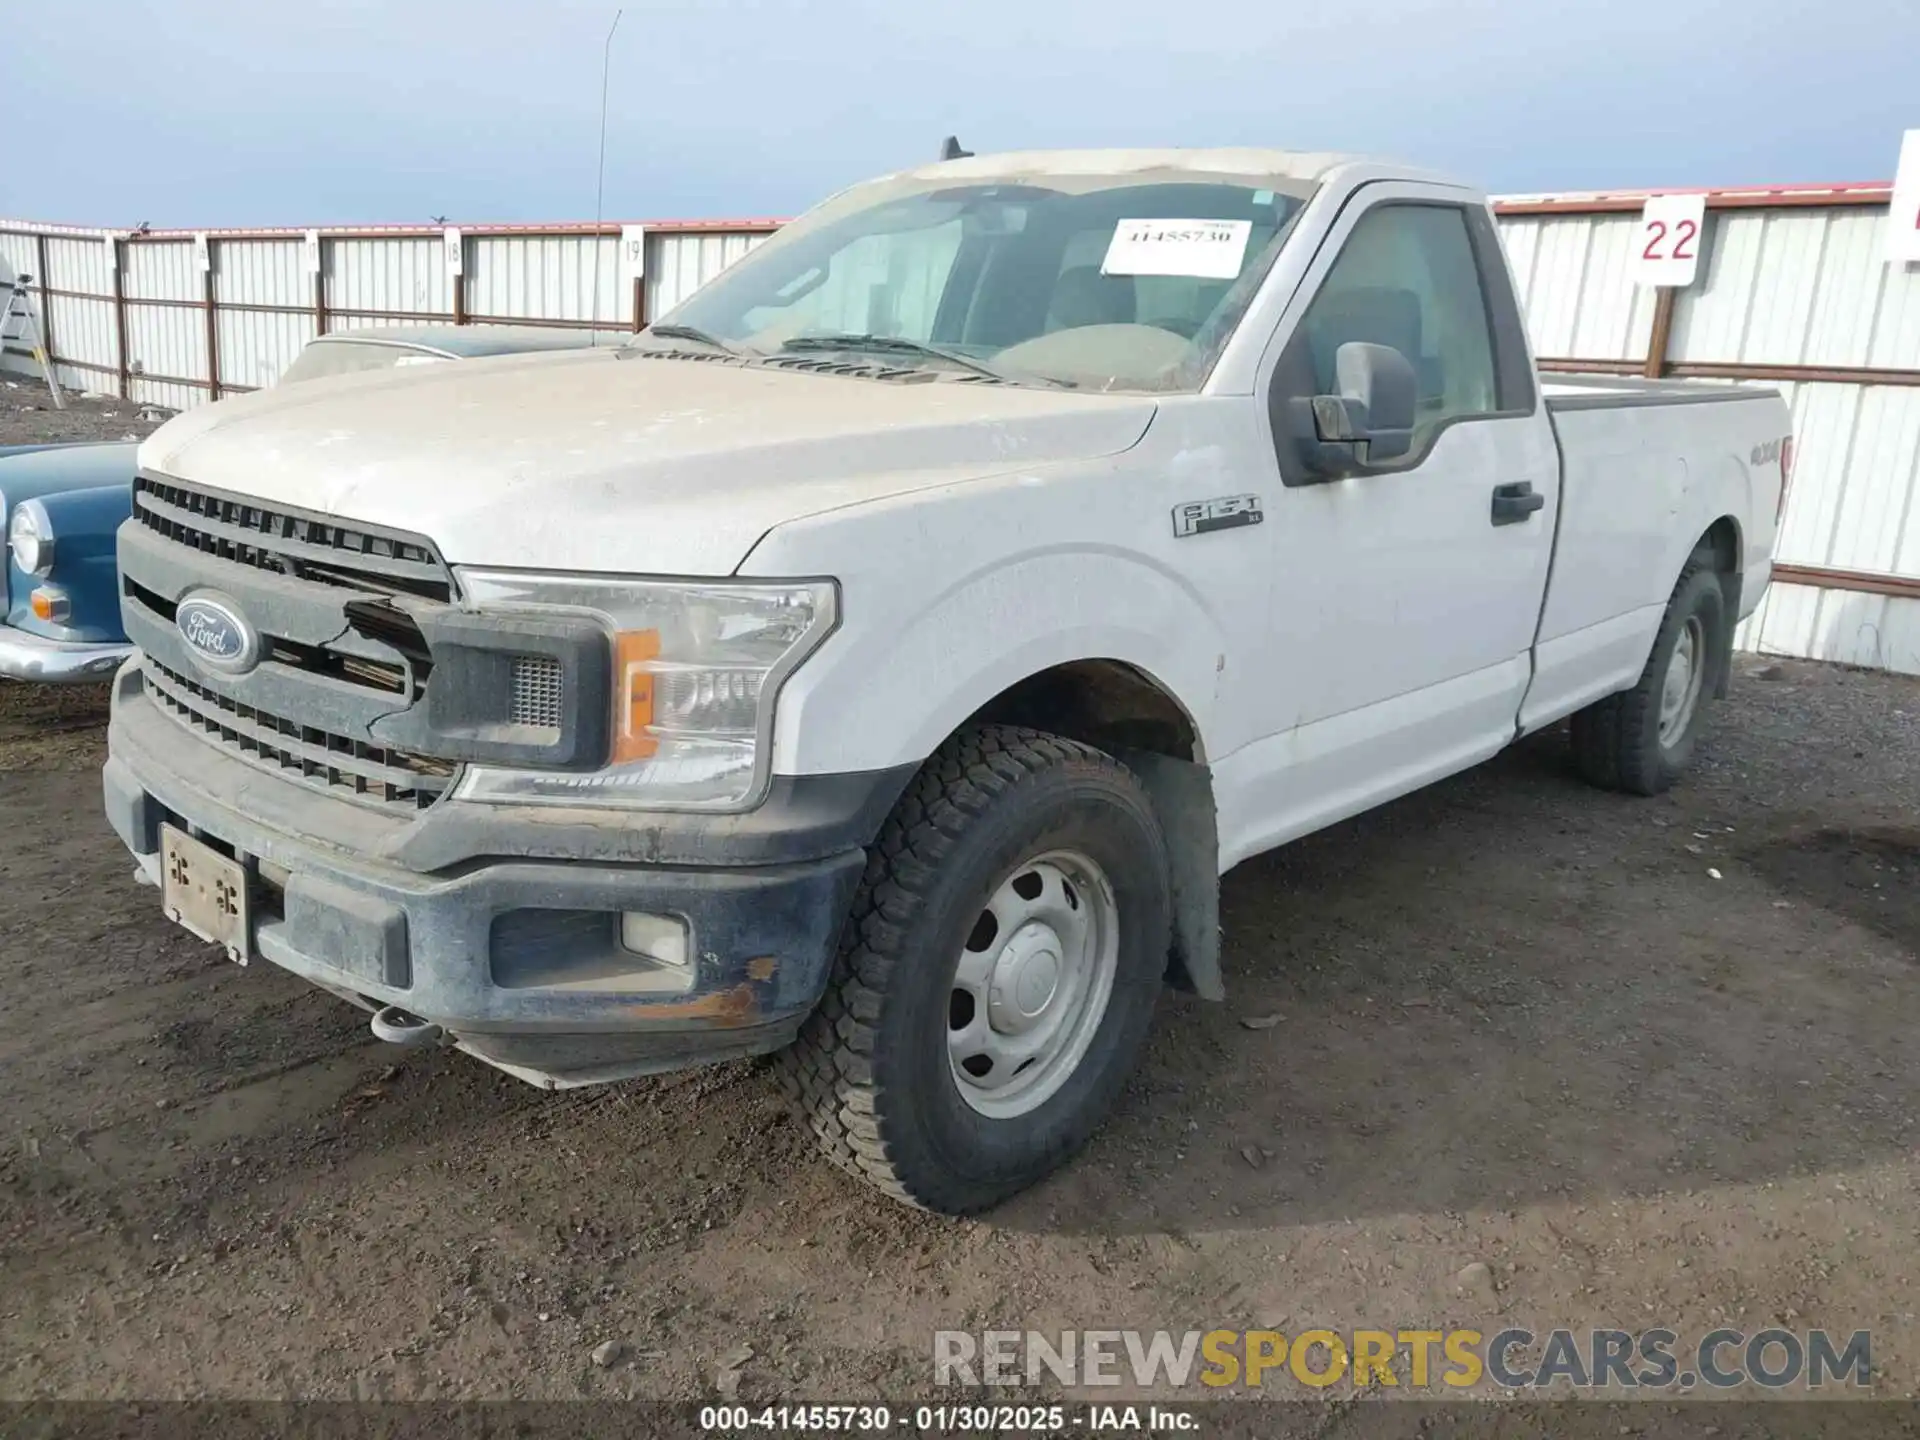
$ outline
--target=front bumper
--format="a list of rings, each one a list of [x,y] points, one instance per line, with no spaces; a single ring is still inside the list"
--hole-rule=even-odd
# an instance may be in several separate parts
[[[0,677],[47,683],[103,682],[133,651],[126,642],[106,643],[62,641],[31,633],[10,625],[0,624]]]
[[[824,988],[844,917],[864,864],[867,816],[887,809],[907,777],[878,772],[879,793],[826,845],[810,811],[807,843],[775,863],[726,863],[710,837],[691,848],[714,857],[698,864],[630,863],[605,857],[619,836],[602,834],[580,859],[514,833],[544,823],[492,807],[443,802],[414,828],[435,830],[435,850],[474,857],[429,873],[393,861],[405,844],[340,846],[337,810],[354,808],[231,755],[180,725],[146,699],[133,666],[117,686],[103,785],[108,818],[150,882],[160,883],[159,825],[169,823],[231,855],[247,868],[255,915],[253,952],[353,1002],[375,1009],[391,1005],[440,1026],[459,1048],[532,1082],[557,1089],[768,1051],[789,1042]],[[680,917],[691,929],[692,980],[671,979],[619,946],[618,915],[627,910]],[[609,832],[642,831],[633,815],[609,814],[598,823]],[[761,816],[746,853],[765,856],[770,820]],[[646,853],[658,853],[660,815],[636,838]],[[577,836],[577,825],[546,827],[555,837]]]

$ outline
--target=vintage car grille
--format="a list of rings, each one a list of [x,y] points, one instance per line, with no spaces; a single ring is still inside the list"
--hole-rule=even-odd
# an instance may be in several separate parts
[[[439,799],[451,783],[457,768],[452,763],[367,744],[241,704],[146,656],[142,662],[145,691],[155,704],[182,724],[268,770],[290,775],[347,799],[384,809],[411,811],[426,808]]]
[[[425,540],[367,527],[355,526],[143,474],[135,481],[134,514],[139,523],[170,540],[227,560],[321,584],[387,595],[399,592],[445,602],[452,597],[451,573]]]

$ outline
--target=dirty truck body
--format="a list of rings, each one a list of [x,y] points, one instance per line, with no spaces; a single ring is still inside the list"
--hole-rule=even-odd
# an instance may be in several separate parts
[[[375,1032],[402,1043],[449,1043],[538,1084],[566,1087],[777,1049],[796,1102],[832,1158],[902,1198],[943,1211],[977,1210],[1038,1179],[1084,1141],[1117,1093],[1168,981],[1219,998],[1217,876],[1246,858],[1467,767],[1569,715],[1575,763],[1595,783],[1650,794],[1675,780],[1727,675],[1732,629],[1765,588],[1790,451],[1787,410],[1773,391],[1538,377],[1485,198],[1450,181],[1367,161],[1242,150],[967,157],[852,188],[803,217],[626,347],[324,380],[191,411],[149,438],[120,550],[125,628],[139,651],[116,678],[106,810],[170,914],[241,959],[265,958],[373,1011]]]

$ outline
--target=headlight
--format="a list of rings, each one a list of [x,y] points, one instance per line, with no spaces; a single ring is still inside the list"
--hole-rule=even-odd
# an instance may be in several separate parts
[[[461,569],[462,592],[476,608],[562,608],[597,613],[611,634],[612,751],[606,768],[586,773],[469,767],[457,797],[470,800],[671,810],[747,810],[763,799],[768,782],[774,700],[783,681],[835,626],[837,593],[831,581],[702,584]]]
[[[21,504],[14,513],[8,528],[8,545],[15,564],[28,574],[44,578],[52,572],[54,559],[54,534],[50,519],[43,504],[37,500],[30,500]]]

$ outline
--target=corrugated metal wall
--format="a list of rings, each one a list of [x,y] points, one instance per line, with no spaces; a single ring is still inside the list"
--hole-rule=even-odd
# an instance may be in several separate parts
[[[765,233],[702,232],[661,235],[650,243],[646,277],[647,315],[655,316],[664,314],[764,240]]]
[[[190,239],[124,246],[122,291],[128,303],[127,344],[131,399],[177,409],[189,407],[198,397],[198,383],[209,379],[204,312],[196,307],[202,298],[203,277],[195,262],[195,246]],[[167,303],[134,304],[143,301]]]
[[[35,275],[34,308],[52,342],[56,374],[62,386],[83,391],[113,391],[118,368],[116,326],[112,288],[112,252],[101,236],[76,233],[44,234],[9,232],[0,234],[9,267],[14,272]],[[29,369],[26,359],[9,351],[3,358],[7,370]],[[62,292],[41,296],[42,283]]]
[[[317,331],[312,275],[304,268],[302,241],[293,238],[221,239],[214,248],[214,292],[218,309],[216,338],[222,387],[259,388],[270,385]],[[244,306],[281,307],[277,309],[237,308]]]
[[[547,320],[595,320],[611,325],[631,316],[623,315],[617,237],[555,235],[528,239],[509,236],[477,237],[466,242],[466,264],[471,272],[467,291],[469,311],[475,319],[524,318]]]
[[[1537,354],[1627,361],[1645,356],[1649,347],[1656,292],[1634,285],[1629,277],[1638,218],[1630,215],[1517,217],[1502,221],[1502,235]]]
[[[349,325],[388,316],[450,317],[452,310],[452,287],[438,236],[400,238],[365,238],[334,242],[329,248],[326,282],[329,308]]]
[[[1501,202],[1502,230],[1537,352],[1549,365],[1778,383],[1794,406],[1796,474],[1777,556],[1785,574],[1739,639],[1751,649],[1920,672],[1920,277],[1920,267],[1884,264],[1885,186],[1845,192],[1713,192],[1699,278],[1669,300],[1632,282],[1639,196],[1532,197]],[[268,385],[319,329],[426,321],[497,320],[633,326],[636,287],[620,265],[618,226],[507,227],[466,231],[460,278],[450,275],[440,231],[405,227],[325,236],[317,286],[300,232],[214,233],[212,335],[192,236],[176,233],[107,239],[96,233],[0,221],[0,257],[43,278],[46,318],[62,384],[181,408],[223,391]],[[647,318],[666,312],[765,238],[773,222],[757,221],[650,226],[640,302]],[[6,355],[7,369],[26,369],[23,356]]]
[[[217,360],[220,393],[268,386],[319,330],[415,323],[520,322],[634,328],[635,286],[621,266],[619,229],[575,226],[474,231],[463,236],[461,277],[450,274],[441,232],[406,228],[325,236],[321,244],[322,283],[316,286],[303,232],[212,232],[213,322],[209,344],[205,283],[192,234],[119,236],[0,221],[0,254],[14,273],[35,274],[35,308],[45,321],[62,386],[182,409],[215,393],[208,352]],[[774,221],[671,225],[648,231],[643,304],[648,317],[671,308],[765,238]],[[0,370],[29,371],[26,355],[9,349]]]

